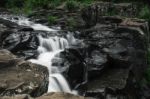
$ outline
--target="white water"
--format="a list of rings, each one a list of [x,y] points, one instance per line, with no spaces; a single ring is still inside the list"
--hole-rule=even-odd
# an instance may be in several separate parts
[[[53,29],[52,29],[47,26],[36,23],[29,21],[29,19],[22,16],[15,17],[15,18],[11,16],[5,15],[0,15],[0,18],[2,18],[6,20],[10,20],[9,21],[17,23],[18,25],[27,26],[28,26],[34,29],[35,30],[48,31],[49,32],[54,31],[58,31]]]
[[[39,39],[40,45],[38,47],[37,51],[39,55],[37,59],[30,59],[29,61],[33,63],[40,64],[47,67],[49,71],[49,81],[48,92],[65,92],[75,94],[77,94],[77,92],[70,89],[70,87],[68,83],[64,77],[60,72],[59,68],[54,66],[52,66],[52,59],[56,58],[55,56],[59,54],[62,51],[69,46],[68,42],[68,40],[70,44],[71,44],[75,42],[75,37],[74,39],[73,35],[67,35],[67,39],[60,37],[54,36],[56,37],[43,38],[43,37],[39,35]],[[4,15],[0,15],[1,18],[17,23],[19,25],[27,26],[31,27],[35,30],[50,31],[58,31],[43,25],[34,23],[32,22],[27,18],[22,17],[14,18],[10,16]]]
[[[67,40],[63,38],[55,37],[44,38],[40,36],[39,37],[40,45],[37,50],[39,54],[39,55],[37,59],[34,59],[28,60],[34,63],[43,65],[47,67],[48,67],[49,71],[49,83],[48,92],[64,92],[76,94],[76,92],[71,90],[68,83],[65,78],[64,78],[62,74],[59,73],[59,69],[57,67],[53,66],[52,65],[52,59],[55,58],[56,55],[60,53],[64,49],[68,47],[68,45],[69,45]]]

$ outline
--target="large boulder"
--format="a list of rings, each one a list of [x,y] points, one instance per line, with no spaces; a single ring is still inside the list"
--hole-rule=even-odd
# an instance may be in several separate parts
[[[1,38],[1,42],[2,48],[6,49],[17,55],[20,55],[20,57],[23,56],[21,57],[29,58],[34,56],[39,43],[38,44],[38,39],[36,35],[34,34],[36,33],[30,32],[23,32],[19,31],[21,32],[10,31],[6,31],[2,33]]]
[[[143,77],[144,73],[147,68],[147,51],[149,39],[148,23],[146,21],[138,19],[133,19],[117,17],[109,17],[103,16],[105,17],[97,17],[102,20],[98,22],[92,27],[91,28],[81,32],[80,36],[79,34],[80,39],[84,39],[84,41],[83,41],[87,47],[86,52],[85,60],[87,60],[86,63],[88,67],[88,76],[89,80],[87,84],[87,89],[86,96],[90,96],[95,97],[102,99],[114,99],[112,98],[119,99],[142,99],[139,95],[141,92],[139,84],[140,81]]]
[[[25,26],[20,26],[16,23],[12,22],[11,21],[0,18],[0,47],[4,49],[6,49],[12,52],[12,53],[21,57],[23,57],[27,59],[28,58],[35,57],[37,47],[39,43],[38,41],[38,37],[37,36],[39,32],[38,32],[33,31],[33,29],[29,27]],[[13,14],[12,17],[13,18],[14,18]]]
[[[34,97],[39,96],[47,92],[48,84],[48,74],[49,76],[48,70],[46,67],[34,64],[31,63],[18,58],[14,55],[8,51],[6,50],[0,50],[0,69],[1,67],[0,74],[0,96],[10,96],[18,94],[28,94]]]

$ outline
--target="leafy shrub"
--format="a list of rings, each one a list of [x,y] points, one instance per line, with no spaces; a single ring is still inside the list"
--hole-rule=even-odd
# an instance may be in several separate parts
[[[47,2],[47,8],[49,8],[53,9],[61,4],[63,2],[60,0],[50,0],[48,4]]]
[[[75,11],[77,8],[78,10],[79,4],[77,1],[72,0],[68,0],[66,3],[66,7],[68,11]]]

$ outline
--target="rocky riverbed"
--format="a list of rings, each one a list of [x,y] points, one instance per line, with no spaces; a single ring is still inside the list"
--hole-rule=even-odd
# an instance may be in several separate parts
[[[57,32],[49,32],[45,31],[35,30],[31,27],[27,26],[19,25],[16,23],[6,19],[0,18],[0,69],[0,95],[2,99],[12,99],[12,97],[16,99],[33,99],[31,98],[40,99],[87,99],[84,97],[93,97],[88,99],[150,99],[150,86],[145,83],[140,84],[144,80],[144,73],[147,68],[147,55],[149,40],[149,26],[147,21],[141,19],[133,18],[136,14],[137,8],[131,4],[123,4],[117,5],[109,3],[98,3],[90,6],[79,11],[75,12],[65,12],[62,7],[51,11],[43,10],[36,12],[27,17],[32,21],[46,25],[48,25],[46,18],[47,17],[44,13],[55,15],[60,17],[56,22],[49,27],[53,28],[60,27],[62,29]],[[61,73],[67,80],[72,90],[76,90],[80,96],[73,95],[65,93],[50,93],[46,94],[48,89],[48,85],[52,82],[49,82],[49,76],[48,68],[44,66],[32,63],[26,60],[32,59],[38,57],[37,49],[40,44],[38,39],[38,35],[42,35],[43,38],[52,37],[56,36],[66,38],[69,42],[69,47],[64,49],[60,54],[60,57],[52,60],[52,64],[57,67],[61,68]],[[118,16],[106,16],[104,13],[111,7],[117,10],[116,6],[121,8],[126,10],[121,14],[122,10],[118,11],[120,15]],[[11,12],[1,9],[1,15],[5,15],[18,21],[18,16],[11,14]],[[78,23],[70,27],[67,20],[72,16],[76,17],[75,18],[74,22]],[[124,17],[123,18],[124,14],[131,18]],[[107,6],[100,6],[104,4]]]

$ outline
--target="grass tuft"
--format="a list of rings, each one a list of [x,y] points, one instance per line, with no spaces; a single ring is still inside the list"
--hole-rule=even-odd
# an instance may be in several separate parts
[[[48,16],[48,21],[49,25],[51,25],[55,23],[58,18],[55,16]]]

